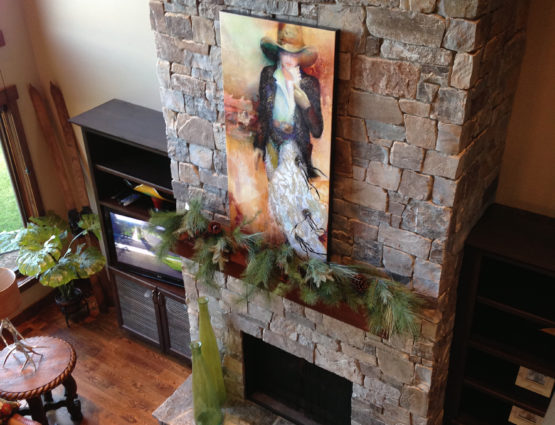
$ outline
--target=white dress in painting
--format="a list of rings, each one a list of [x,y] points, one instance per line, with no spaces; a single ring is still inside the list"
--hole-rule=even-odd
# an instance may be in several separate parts
[[[295,251],[303,258],[314,257],[326,260],[326,248],[322,243],[320,238],[326,233],[327,219],[327,208],[320,202],[317,188],[309,181],[306,164],[302,160],[302,155],[294,139],[284,141],[275,151],[277,155],[277,167],[271,159],[271,155],[266,154],[265,163],[268,180],[269,209],[274,219]],[[279,66],[274,75],[277,84],[273,115],[274,121],[285,124],[294,122],[294,113],[295,105],[292,84],[287,84]]]

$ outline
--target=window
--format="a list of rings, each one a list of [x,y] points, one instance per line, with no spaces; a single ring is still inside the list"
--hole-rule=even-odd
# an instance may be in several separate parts
[[[25,225],[29,217],[41,215],[43,209],[23,128],[16,101],[18,97],[16,86],[10,86],[0,91],[0,142],[2,148],[0,152],[0,231],[11,231]],[[15,264],[15,253],[0,253],[0,266],[13,268]]]

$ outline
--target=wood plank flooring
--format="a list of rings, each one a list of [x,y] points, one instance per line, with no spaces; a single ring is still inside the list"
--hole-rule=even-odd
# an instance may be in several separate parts
[[[81,425],[157,424],[151,413],[182,384],[191,372],[188,367],[169,357],[162,355],[155,349],[129,337],[127,333],[118,327],[114,308],[108,313],[91,317],[77,324],[71,323],[71,328],[67,328],[63,317],[54,304],[36,313],[34,317],[18,326],[18,330],[26,337],[44,335],[59,337],[71,343],[75,348],[77,355],[77,363],[73,375],[77,383],[84,418]],[[50,425],[73,425],[65,408],[61,408],[48,414]],[[53,391],[55,397],[63,397],[63,387]]]

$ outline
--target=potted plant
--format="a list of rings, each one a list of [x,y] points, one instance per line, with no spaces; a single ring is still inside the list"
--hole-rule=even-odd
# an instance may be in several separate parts
[[[81,237],[87,239],[90,232],[100,239],[100,227],[97,215],[93,214],[82,214],[78,223],[79,229],[76,235],[72,237],[69,224],[59,216],[51,212],[47,216],[30,218],[30,223],[21,230],[0,235],[0,248],[8,246],[15,246],[19,251],[17,265],[20,273],[27,276],[36,276],[41,284],[57,289],[56,301],[66,316],[73,311],[71,306],[80,305],[83,299],[83,295],[79,289],[75,287],[74,281],[78,279],[85,279],[97,273],[104,267],[106,261],[100,250],[86,242],[81,242]]]

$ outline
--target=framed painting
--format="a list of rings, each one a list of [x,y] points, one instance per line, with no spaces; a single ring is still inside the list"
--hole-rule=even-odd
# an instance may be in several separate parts
[[[330,194],[330,168],[332,144],[332,119],[334,84],[336,31],[229,13],[220,12],[220,21],[224,91],[230,218],[235,225],[248,221],[247,231],[263,232],[269,242],[277,244],[288,243],[301,257],[327,259]]]

